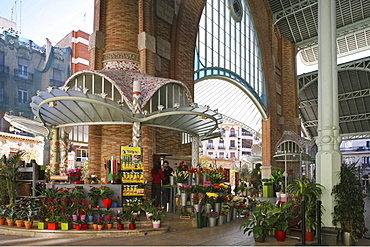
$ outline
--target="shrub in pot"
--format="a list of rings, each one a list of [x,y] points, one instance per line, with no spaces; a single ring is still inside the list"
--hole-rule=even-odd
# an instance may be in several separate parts
[[[260,201],[254,209],[250,214],[250,216],[245,222],[241,224],[240,228],[244,228],[244,234],[248,232],[248,237],[252,232],[254,237],[257,242],[264,242],[264,239],[269,235],[273,233],[273,229],[272,225],[268,223],[268,218],[269,220],[270,215],[268,211],[274,208],[274,203],[267,201]]]
[[[323,186],[321,184],[309,182],[307,179],[298,179],[292,184],[288,185],[286,189],[293,198],[297,199],[297,203],[305,201],[305,212],[306,232],[313,232],[318,224],[316,219],[317,207],[317,201],[322,194],[322,190]]]
[[[293,216],[294,208],[296,206],[295,201],[289,201],[287,202],[282,204],[278,204],[273,208],[267,211],[267,214],[271,215],[267,218],[267,222],[274,230],[275,228],[275,235],[277,239],[277,241],[281,242],[285,240],[286,234],[288,230],[289,226],[289,220],[294,218],[296,216]],[[282,233],[277,233],[277,232],[281,232]]]
[[[343,236],[351,236],[354,242],[358,241],[358,235],[366,232],[367,228],[365,227],[364,214],[364,196],[361,191],[360,182],[356,174],[359,170],[356,163],[348,165],[342,163],[339,175],[340,178],[339,183],[333,186],[332,195],[334,196],[335,204],[333,214],[333,225],[337,226],[339,223],[340,227],[339,226],[340,230],[343,234]]]

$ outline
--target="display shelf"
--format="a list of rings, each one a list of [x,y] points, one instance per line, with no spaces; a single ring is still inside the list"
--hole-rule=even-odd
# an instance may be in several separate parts
[[[143,196],[146,194],[125,194],[122,196]]]
[[[40,183],[45,182],[45,180],[39,178],[42,176],[40,168],[36,163],[31,163],[30,166],[24,167],[20,167],[18,170],[18,174],[17,181],[18,183],[16,191],[17,193],[17,197],[23,197],[36,196],[36,191],[32,188],[36,188],[37,184]]]
[[[143,184],[144,182],[144,180],[136,181],[134,181],[122,180],[122,183],[125,184],[135,184],[139,183]]]

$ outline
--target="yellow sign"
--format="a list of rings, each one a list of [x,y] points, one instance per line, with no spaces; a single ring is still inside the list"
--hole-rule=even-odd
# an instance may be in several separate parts
[[[141,147],[133,147],[125,146],[121,146],[121,156],[126,156],[137,155],[141,155]]]

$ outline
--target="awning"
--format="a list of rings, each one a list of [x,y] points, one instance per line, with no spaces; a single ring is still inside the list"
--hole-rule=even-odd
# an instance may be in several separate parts
[[[159,110],[155,112],[143,114],[142,116],[134,116],[130,109],[107,98],[105,94],[95,95],[84,92],[65,89],[50,88],[46,91],[38,92],[37,96],[32,97],[31,108],[38,121],[48,128],[54,127],[57,128],[82,125],[117,124],[131,124],[135,122],[139,122],[143,125],[158,127],[180,131],[203,138],[216,137],[221,135],[217,125],[221,123],[222,116],[216,112],[211,110],[207,107],[198,107],[196,103],[189,107],[171,108]]]
[[[18,116],[14,116],[6,114],[5,113],[4,118],[4,119],[10,123],[13,126],[17,128],[33,134],[39,136],[41,136],[47,138],[49,133],[49,132],[48,128],[43,125],[42,123],[26,118]]]

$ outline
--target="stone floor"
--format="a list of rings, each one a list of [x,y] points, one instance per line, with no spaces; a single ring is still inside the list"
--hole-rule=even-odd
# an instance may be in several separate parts
[[[255,245],[262,246],[294,246],[300,244],[299,237],[301,232],[290,232],[288,238],[283,242],[277,242],[274,237],[268,237],[264,243],[255,243],[252,236],[244,235],[240,225],[245,219],[241,218],[233,221],[222,226],[212,227],[208,227],[200,229],[195,228],[191,222],[183,219],[178,221],[168,216],[167,220],[172,222],[172,226],[170,226],[170,230],[166,233],[155,235],[128,236],[120,237],[106,237],[102,238],[98,237],[89,238],[85,237],[79,238],[69,238],[68,236],[57,238],[31,237],[4,235],[0,232],[0,246],[198,246],[251,246]],[[365,221],[368,228],[370,229],[370,198],[365,199],[367,211]],[[369,232],[356,244],[359,246],[370,246],[370,234]],[[306,242],[306,245],[311,245],[311,242]],[[187,223],[190,226],[186,227]]]

